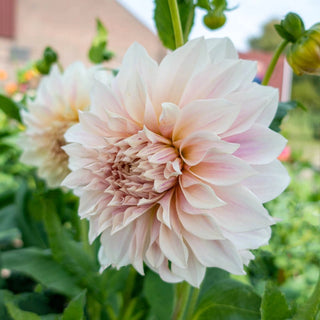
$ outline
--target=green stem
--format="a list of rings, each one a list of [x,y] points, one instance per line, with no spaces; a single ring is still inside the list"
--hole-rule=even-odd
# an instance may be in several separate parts
[[[200,291],[200,289],[198,288],[193,288],[192,291],[190,300],[188,306],[186,316],[186,320],[191,320],[194,312]]]
[[[180,17],[179,10],[177,2],[177,0],[168,0],[169,7],[170,11],[173,28],[175,40],[175,43],[176,49],[184,44],[183,34],[182,30]]]
[[[92,248],[89,243],[88,236],[88,221],[85,219],[81,219],[79,223],[80,223],[80,236],[83,246],[85,252],[92,258],[94,258],[94,254],[93,253]]]
[[[278,60],[281,54],[289,42],[286,40],[285,40],[281,43],[280,43],[276,50],[270,63],[267,70],[263,80],[262,83],[262,85],[268,85],[270,79],[272,75]]]
[[[125,319],[124,316],[127,312],[128,307],[131,303],[134,300],[131,300],[131,297],[134,287],[137,274],[136,270],[132,267],[131,266],[130,270],[126,283],[126,287],[124,292],[123,293],[123,301],[119,319]]]
[[[87,298],[87,311],[89,315],[90,320],[100,320],[101,316],[101,305],[90,295],[88,295]]]
[[[186,309],[190,291],[191,286],[186,282],[182,282],[177,284],[175,290],[175,300],[174,309],[172,317],[172,320],[182,320]]]

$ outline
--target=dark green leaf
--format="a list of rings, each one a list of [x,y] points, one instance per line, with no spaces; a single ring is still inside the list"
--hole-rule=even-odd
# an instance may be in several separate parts
[[[205,277],[201,285],[201,289],[199,294],[199,298],[200,298],[204,295],[214,286],[219,282],[222,280],[226,280],[229,279],[230,275],[229,273],[221,269],[217,268],[207,268],[206,271]]]
[[[261,309],[261,320],[285,320],[291,317],[291,312],[288,305],[285,297],[283,293],[270,281],[268,281],[262,298]]]
[[[85,290],[81,292],[81,293],[71,300],[69,304],[63,313],[62,320],[75,320],[75,319],[79,320],[83,319],[84,315],[84,309],[86,297],[86,292]]]
[[[260,297],[254,292],[252,288],[237,281],[230,279],[227,279],[218,281],[201,297],[192,320],[212,320],[214,315],[214,320],[260,320],[260,313],[259,309],[261,301]]]
[[[150,305],[151,309],[150,312],[154,317],[151,319],[164,320],[170,319],[173,309],[174,289],[173,285],[165,282],[161,280],[159,276],[151,271],[149,271],[145,276],[143,292],[146,299]]]
[[[76,284],[76,279],[66,271],[56,262],[52,258],[50,251],[36,248],[26,248],[3,252],[1,255],[3,268],[6,268],[12,270],[17,271],[29,276],[49,288],[66,295],[72,297],[78,294],[81,290]]]
[[[9,301],[6,304],[7,309],[11,317],[15,320],[41,320],[41,318],[36,314],[28,311],[24,311],[18,308],[13,302]]]
[[[154,18],[158,32],[160,38],[164,46],[172,50],[176,48],[174,34],[169,5],[167,0],[155,0],[156,5],[154,14]],[[194,15],[194,9],[193,0],[179,0],[178,3],[179,10],[182,29],[185,43],[188,39],[189,34],[193,25]]]
[[[19,104],[15,102],[10,98],[0,94],[0,108],[7,116],[20,122],[21,122],[20,111]]]
[[[303,105],[300,103],[296,101],[291,101],[287,102],[280,102],[275,116],[270,126],[271,129],[277,132],[281,131],[280,126],[282,122],[282,121],[289,111],[295,108],[299,107],[303,109],[305,109]]]

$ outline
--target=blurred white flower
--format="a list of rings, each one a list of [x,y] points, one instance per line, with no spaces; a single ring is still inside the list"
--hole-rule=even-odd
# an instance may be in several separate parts
[[[23,150],[21,161],[27,164],[37,166],[39,176],[45,179],[49,187],[58,187],[69,172],[68,165],[68,156],[61,147],[65,145],[64,135],[67,129],[72,125],[78,122],[78,110],[87,110],[90,104],[90,91],[93,81],[93,75],[97,69],[95,68],[88,69],[80,62],[76,62],[69,66],[62,74],[56,65],[52,67],[50,74],[42,79],[39,85],[35,100],[29,100],[27,106],[28,111],[22,111],[22,116],[26,129],[21,136],[19,140],[19,144]]]
[[[204,276],[206,267],[218,267],[235,274],[243,274],[243,264],[247,264],[254,256],[248,251],[267,243],[270,236],[270,227],[274,222],[262,204],[280,194],[288,184],[288,174],[277,159],[287,142],[281,135],[267,129],[277,109],[278,93],[274,88],[260,86],[252,81],[256,73],[256,62],[238,60],[236,51],[229,39],[196,39],[167,55],[159,65],[149,57],[144,48],[135,43],[126,53],[120,71],[109,87],[98,82],[94,85],[90,112],[80,112],[80,122],[68,130],[65,137],[70,144],[64,147],[70,158],[71,173],[64,180],[63,185],[73,188],[80,197],[79,215],[90,220],[90,242],[101,234],[101,246],[99,258],[103,269],[111,265],[118,267],[131,264],[142,274],[144,262],[167,282],[176,282],[185,280],[195,286],[199,286]]]

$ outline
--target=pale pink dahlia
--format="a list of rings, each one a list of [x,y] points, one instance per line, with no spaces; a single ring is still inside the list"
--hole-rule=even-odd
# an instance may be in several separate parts
[[[235,274],[243,274],[243,264],[247,264],[254,256],[248,251],[267,243],[270,236],[270,227],[274,222],[262,204],[280,194],[288,184],[288,175],[277,159],[287,142],[282,136],[268,129],[277,108],[278,95],[276,89],[261,86],[252,82],[256,72],[256,63],[239,59],[231,42],[227,39],[196,39],[167,55],[159,65],[149,57],[144,48],[137,44],[132,45],[125,56],[120,72],[109,87],[97,82],[93,89],[91,110],[80,114],[80,122],[67,131],[66,138],[70,144],[64,147],[70,158],[70,167],[72,171],[62,183],[75,190],[80,197],[79,215],[90,220],[90,242],[100,235],[101,246],[99,257],[103,269],[111,265],[118,267],[131,264],[143,275],[143,262],[159,274],[167,282],[187,281],[198,287],[204,276],[206,267],[218,267]]]
[[[96,68],[88,69],[80,62],[76,62],[69,66],[64,73],[60,72],[57,66],[52,67],[50,74],[42,79],[38,88],[35,100],[29,100],[27,106],[28,111],[22,111],[22,116],[26,129],[21,136],[18,143],[23,150],[21,161],[27,164],[33,165],[37,167],[39,176],[45,179],[49,187],[58,187],[69,172],[68,165],[68,156],[61,147],[65,145],[64,134],[69,127],[78,122],[78,111],[87,109],[90,104],[90,91],[93,81],[93,75],[96,71]]]

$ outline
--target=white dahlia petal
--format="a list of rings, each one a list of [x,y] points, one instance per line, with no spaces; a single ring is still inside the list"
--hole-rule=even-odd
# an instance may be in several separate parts
[[[257,63],[239,60],[232,44],[228,39],[217,39],[205,40],[201,38],[191,41],[177,50],[167,55],[160,65],[156,64],[139,44],[134,44],[125,55],[119,74],[108,82],[96,82],[92,92],[92,105],[89,111],[80,113],[79,123],[68,129],[65,138],[71,144],[62,148],[69,156],[69,166],[72,171],[64,180],[64,185],[74,189],[75,193],[80,196],[79,217],[90,219],[90,242],[100,235],[101,248],[99,252],[99,259],[103,269],[111,265],[119,268],[130,263],[139,273],[144,274],[143,263],[157,272],[164,281],[171,282],[187,281],[194,286],[199,286],[204,276],[206,267],[219,267],[235,274],[244,274],[243,265],[248,263],[254,256],[248,251],[267,243],[270,237],[270,226],[276,222],[269,215],[262,203],[280,194],[288,183],[287,173],[276,160],[285,143],[285,138],[267,128],[277,108],[277,90],[252,83]],[[31,124],[39,124],[38,120],[30,117],[26,120]],[[38,151],[30,149],[29,159]],[[51,111],[47,109],[45,117],[50,118]]]

